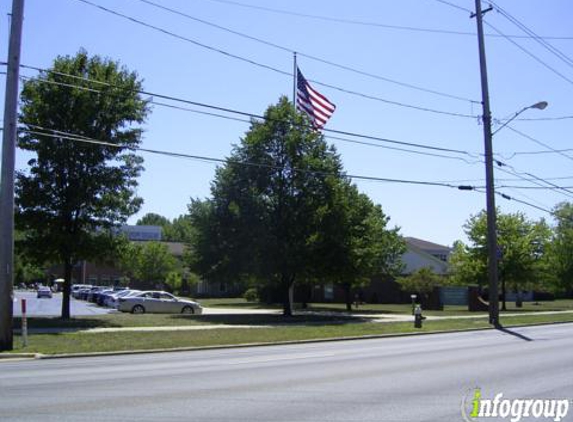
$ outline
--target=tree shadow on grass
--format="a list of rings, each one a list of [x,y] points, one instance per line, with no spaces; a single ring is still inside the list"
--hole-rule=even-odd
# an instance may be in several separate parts
[[[80,330],[92,328],[109,328],[122,327],[122,325],[112,320],[108,320],[101,318],[94,318],[84,317],[72,318],[67,320],[57,317],[27,317],[27,325],[29,329],[37,329],[60,328],[68,330],[72,330],[76,329]],[[22,327],[22,321],[21,317],[13,317],[13,329],[19,329]]]
[[[173,315],[172,318],[181,320],[190,319],[207,324],[244,325],[260,326],[267,325],[318,325],[345,324],[367,322],[369,319],[356,317],[339,315],[301,314],[286,317],[278,314],[214,314],[212,315],[198,315],[194,316],[188,315]]]

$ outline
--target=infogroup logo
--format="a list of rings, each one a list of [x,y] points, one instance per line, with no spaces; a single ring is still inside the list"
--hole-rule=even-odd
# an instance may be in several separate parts
[[[475,388],[463,396],[461,410],[463,420],[467,422],[473,422],[490,418],[507,419],[511,422],[520,422],[522,419],[527,420],[545,420],[557,422],[561,421],[568,415],[570,404],[570,399],[512,399],[504,398],[504,393],[498,393],[494,395],[492,399],[486,399],[482,397],[482,393],[480,388]]]

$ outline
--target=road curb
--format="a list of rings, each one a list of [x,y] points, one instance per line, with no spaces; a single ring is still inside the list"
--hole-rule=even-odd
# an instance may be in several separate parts
[[[77,353],[57,354],[26,353],[12,354],[0,354],[0,360],[3,358],[38,359],[40,360],[49,359],[77,358],[128,355],[132,355],[150,353],[166,353],[215,350],[239,348],[291,345],[362,340],[395,338],[441,334],[452,334],[479,331],[493,330],[496,328],[490,327],[484,327],[482,328],[474,328],[450,330],[441,330],[422,332],[382,334],[316,339],[286,341],[276,342],[263,342],[227,345],[199,346],[172,348],[116,351],[106,352]],[[502,328],[517,328],[563,324],[573,324],[571,321],[548,322],[513,325],[509,325]]]

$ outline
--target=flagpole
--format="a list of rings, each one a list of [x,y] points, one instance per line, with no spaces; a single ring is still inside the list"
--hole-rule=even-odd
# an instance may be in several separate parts
[[[293,55],[294,61],[293,59],[294,64],[293,73],[293,105],[296,109],[296,101],[297,81],[297,53],[293,51]]]

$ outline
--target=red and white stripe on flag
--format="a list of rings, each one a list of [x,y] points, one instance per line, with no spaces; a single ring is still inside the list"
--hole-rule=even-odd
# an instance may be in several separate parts
[[[297,93],[296,106],[298,110],[308,115],[311,121],[316,129],[322,129],[337,107],[332,103],[323,95],[314,89],[306,80],[298,68],[297,69]]]

